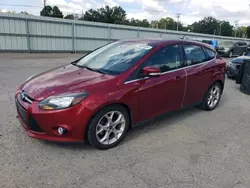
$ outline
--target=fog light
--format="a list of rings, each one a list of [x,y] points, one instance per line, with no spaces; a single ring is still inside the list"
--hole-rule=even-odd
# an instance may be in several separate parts
[[[62,135],[65,133],[66,133],[66,129],[62,127],[58,127],[58,132],[61,136]]]

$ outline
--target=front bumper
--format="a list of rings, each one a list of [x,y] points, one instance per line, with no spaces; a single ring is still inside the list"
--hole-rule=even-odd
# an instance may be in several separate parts
[[[31,104],[22,100],[18,93],[15,97],[17,112],[17,116],[19,120],[25,129],[28,136],[39,139],[43,140],[63,142],[76,142],[84,140],[85,130],[88,122],[88,118],[91,113],[88,109],[83,107],[81,103],[77,105],[67,109],[50,111],[44,111],[39,109],[37,101],[33,101]],[[58,127],[64,127],[67,131],[65,134],[61,135],[57,132]]]

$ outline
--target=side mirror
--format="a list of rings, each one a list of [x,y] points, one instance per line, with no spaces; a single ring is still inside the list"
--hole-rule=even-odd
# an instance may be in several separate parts
[[[161,72],[161,70],[159,68],[151,66],[148,66],[143,68],[143,72],[145,76],[154,77],[160,76]]]

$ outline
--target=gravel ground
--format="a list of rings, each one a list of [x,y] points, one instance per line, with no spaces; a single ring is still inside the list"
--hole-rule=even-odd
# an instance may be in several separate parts
[[[211,112],[202,111],[196,108],[192,108],[158,118],[131,130],[126,138],[118,147],[104,151],[97,150],[86,144],[77,143],[73,144],[56,143],[36,140],[28,137],[16,118],[16,112],[13,97],[16,89],[20,83],[30,76],[69,62],[81,56],[77,54],[0,54],[0,161],[0,187],[27,187],[42,188],[59,187],[72,188],[76,187],[99,188],[116,188],[120,187],[129,188],[135,187],[152,188],[250,188],[250,127],[249,122],[250,98],[239,91],[239,86],[232,80],[226,80],[225,92],[217,109]]]

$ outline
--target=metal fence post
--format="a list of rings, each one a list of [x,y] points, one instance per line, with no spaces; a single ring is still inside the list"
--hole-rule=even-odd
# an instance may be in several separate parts
[[[75,18],[74,21],[72,23],[72,52],[76,53],[75,44]]]
[[[26,25],[26,32],[27,44],[28,52],[31,53],[30,40],[29,27],[28,17],[27,19],[26,17],[26,23],[25,21]]]
[[[111,37],[110,26],[108,26],[108,44],[110,41]]]
[[[137,34],[137,38],[141,37],[140,36],[140,30],[138,26]]]

